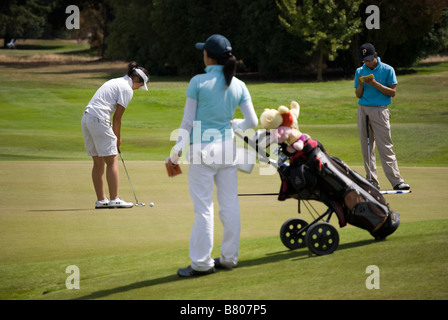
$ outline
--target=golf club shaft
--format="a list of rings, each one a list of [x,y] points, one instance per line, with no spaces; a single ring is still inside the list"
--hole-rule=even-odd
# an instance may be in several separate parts
[[[271,165],[275,168],[277,168],[277,161],[269,158],[271,156],[265,151],[267,150],[260,150],[259,146],[258,145],[258,141],[253,141],[246,136],[244,136],[240,133],[238,131],[234,131],[234,134],[245,142],[249,146],[254,150],[257,152],[258,158],[261,161]],[[264,151],[264,153],[261,152]]]
[[[379,192],[384,195],[391,194],[402,194],[411,193],[411,190],[383,190]],[[277,193],[255,193],[251,194],[238,194],[238,196],[276,196],[279,194]]]
[[[120,156],[121,159],[127,176],[132,190],[136,201],[136,205],[137,204],[139,203],[137,198],[131,181],[126,166],[122,155],[121,152],[119,152]]]
[[[279,194],[277,193],[256,193],[252,194],[238,194],[238,196],[276,196]]]
[[[368,157],[369,175],[369,182],[372,182],[371,167],[371,162],[370,145],[369,128],[369,117],[370,116],[366,115],[366,129],[367,139]]]

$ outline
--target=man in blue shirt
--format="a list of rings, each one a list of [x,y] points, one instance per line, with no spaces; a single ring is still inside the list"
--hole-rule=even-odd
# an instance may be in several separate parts
[[[406,184],[400,174],[396,157],[394,153],[390,127],[390,113],[388,107],[391,103],[391,98],[396,95],[396,91],[397,81],[394,68],[382,62],[373,45],[369,43],[365,43],[360,48],[361,61],[365,64],[356,70],[354,82],[355,92],[359,104],[358,109],[357,122],[358,130],[364,162],[365,169],[368,174],[367,176],[378,189],[380,187],[377,176],[376,160],[374,150],[376,144],[384,172],[387,178],[395,190],[409,190],[410,186]]]

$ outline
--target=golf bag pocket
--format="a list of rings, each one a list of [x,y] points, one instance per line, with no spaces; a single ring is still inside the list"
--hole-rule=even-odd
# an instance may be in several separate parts
[[[293,187],[298,191],[300,191],[304,189],[310,189],[314,188],[317,182],[317,178],[304,164],[296,166],[292,166],[290,170],[290,180]]]
[[[393,211],[391,212],[390,212],[385,223],[379,228],[373,232],[371,232],[372,236],[376,237],[375,238],[375,239],[380,240],[384,239],[391,234],[395,232],[398,227],[400,223],[400,219],[399,214]]]
[[[380,208],[373,203],[364,201],[365,202],[360,202],[355,206],[354,210],[349,213],[347,219],[348,222],[353,225],[366,230],[370,232],[374,232],[380,228],[384,223],[388,217],[387,213],[383,212]]]

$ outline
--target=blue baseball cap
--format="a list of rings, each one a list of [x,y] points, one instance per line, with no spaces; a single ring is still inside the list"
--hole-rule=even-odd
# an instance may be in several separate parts
[[[232,52],[232,48],[230,43],[228,39],[223,36],[218,34],[214,34],[209,37],[206,41],[207,42],[200,42],[196,43],[195,47],[200,50],[206,50],[220,57],[224,56],[227,53]]]

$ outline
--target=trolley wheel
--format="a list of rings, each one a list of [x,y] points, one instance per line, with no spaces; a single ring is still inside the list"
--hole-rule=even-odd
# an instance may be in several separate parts
[[[339,242],[339,236],[337,231],[335,227],[328,223],[324,222],[319,222],[309,227],[305,237],[305,242],[308,247],[310,251],[318,255],[324,255],[333,253],[337,249]]]
[[[306,230],[298,232],[309,224],[303,219],[299,218],[291,218],[286,221],[282,226],[280,232],[280,237],[283,244],[288,248],[293,250],[306,247],[305,238],[306,234]]]

